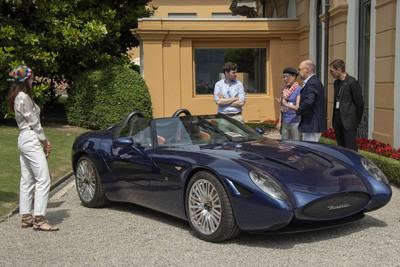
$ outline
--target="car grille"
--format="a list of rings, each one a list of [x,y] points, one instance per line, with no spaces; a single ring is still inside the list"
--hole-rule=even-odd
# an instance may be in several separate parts
[[[366,206],[370,200],[369,194],[360,192],[349,192],[333,195],[316,200],[306,205],[303,209],[303,214],[308,217],[318,219],[337,218],[356,213]]]

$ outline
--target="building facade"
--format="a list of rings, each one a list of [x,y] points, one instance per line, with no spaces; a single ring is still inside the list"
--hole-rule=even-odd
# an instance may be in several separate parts
[[[359,80],[362,86],[365,104],[364,117],[359,130],[359,135],[400,147],[400,74],[400,57],[394,57],[400,53],[400,46],[396,46],[396,41],[400,40],[400,27],[396,17],[400,17],[400,8],[396,0],[265,0],[261,1],[219,0],[184,1],[180,0],[154,0],[150,4],[158,7],[153,17],[140,19],[137,29],[131,30],[141,41],[140,59],[141,63],[141,73],[150,88],[155,117],[170,116],[179,108],[187,108],[194,114],[216,113],[217,107],[213,100],[213,85],[223,76],[221,69],[224,61],[232,61],[238,63],[238,79],[243,82],[246,93],[246,103],[243,109],[243,116],[246,121],[260,121],[279,118],[279,106],[275,100],[281,93],[283,82],[281,78],[283,68],[290,66],[296,68],[302,60],[310,58],[316,63],[318,75],[323,82],[328,70],[328,65],[333,59],[342,58],[346,63],[346,71]],[[326,82],[328,122],[331,126],[333,98],[333,79],[329,76]],[[329,25],[328,38],[325,37],[325,25]],[[325,24],[326,9],[328,9],[328,20]]]

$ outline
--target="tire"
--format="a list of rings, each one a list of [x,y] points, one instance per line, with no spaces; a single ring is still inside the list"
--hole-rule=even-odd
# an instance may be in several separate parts
[[[219,179],[210,173],[205,171],[200,171],[193,176],[188,185],[185,196],[185,200],[186,212],[189,223],[196,236],[203,240],[211,242],[221,242],[232,238],[238,235],[241,231],[236,222],[231,204],[227,193]]]
[[[75,171],[75,178],[77,191],[80,198],[84,206],[93,208],[96,207],[101,207],[106,205],[111,202],[106,198],[104,190],[97,170],[91,158],[87,156],[82,156],[78,161]]]

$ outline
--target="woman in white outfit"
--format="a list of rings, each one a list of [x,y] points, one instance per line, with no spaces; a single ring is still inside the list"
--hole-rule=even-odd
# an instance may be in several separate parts
[[[12,82],[8,94],[8,107],[10,111],[14,113],[20,132],[18,139],[18,148],[20,152],[21,175],[20,188],[20,206],[19,210],[22,215],[22,227],[33,227],[34,230],[49,231],[56,231],[60,228],[51,225],[46,222],[44,218],[46,211],[50,186],[50,176],[47,163],[47,158],[50,154],[51,150],[51,144],[46,138],[40,122],[40,108],[34,103],[32,93],[32,84],[34,80],[34,75],[31,69],[24,66],[18,66],[10,71],[10,78],[7,80]],[[33,217],[32,214],[33,194],[34,198]]]

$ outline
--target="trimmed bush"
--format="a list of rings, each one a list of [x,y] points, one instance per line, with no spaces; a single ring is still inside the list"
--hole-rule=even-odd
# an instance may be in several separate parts
[[[134,70],[117,65],[108,65],[97,68],[87,70],[81,74],[68,91],[68,97],[66,111],[69,125],[74,125],[95,130],[104,128],[121,121],[132,111],[140,111],[148,120],[153,117],[151,100],[148,88],[141,76]]]
[[[398,175],[400,172],[400,162],[397,160],[390,158],[389,158],[372,153],[365,151],[359,149],[358,152],[373,162],[385,175],[390,182],[396,184],[396,185],[400,185],[400,176]],[[323,143],[336,145],[336,141],[325,137],[321,137],[319,141]]]
[[[252,123],[246,122],[248,123],[244,123],[248,126],[253,129],[257,128],[255,127],[260,127],[264,129],[267,132],[274,130],[276,130],[276,124],[268,122],[256,123]]]

